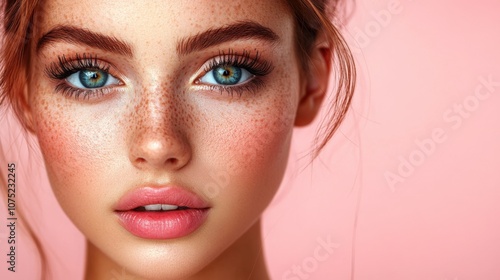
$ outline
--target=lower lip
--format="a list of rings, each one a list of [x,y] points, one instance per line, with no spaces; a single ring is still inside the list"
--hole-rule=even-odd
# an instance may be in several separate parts
[[[186,210],[166,211],[124,211],[116,212],[124,228],[134,235],[142,238],[151,239],[169,239],[178,238],[189,235],[197,229],[203,224],[207,217],[208,209],[184,209]]]

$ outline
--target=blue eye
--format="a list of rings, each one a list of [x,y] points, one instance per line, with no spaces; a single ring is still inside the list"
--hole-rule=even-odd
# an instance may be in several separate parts
[[[246,69],[230,65],[221,65],[215,67],[204,75],[200,80],[202,82],[207,84],[218,85],[223,85],[230,86],[239,84],[244,82],[248,80],[254,76]]]
[[[67,82],[76,88],[89,89],[99,88],[110,85],[119,85],[120,81],[105,71],[96,69],[97,70],[89,69],[82,69],[70,75],[66,78]]]

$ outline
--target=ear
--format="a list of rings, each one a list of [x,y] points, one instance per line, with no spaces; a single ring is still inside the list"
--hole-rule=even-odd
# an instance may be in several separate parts
[[[305,126],[311,123],[318,113],[327,91],[331,68],[332,50],[326,42],[323,36],[320,35],[309,56],[308,71],[305,75],[300,91],[299,100],[295,122],[295,126]]]

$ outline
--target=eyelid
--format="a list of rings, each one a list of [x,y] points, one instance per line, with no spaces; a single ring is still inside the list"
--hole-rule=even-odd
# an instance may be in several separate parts
[[[94,55],[86,53],[82,54],[76,54],[68,58],[64,55],[58,56],[58,62],[52,62],[45,70],[46,74],[51,78],[55,80],[61,80],[65,79],[71,75],[81,70],[88,69],[98,69],[106,72],[111,75],[117,79],[122,83],[124,83],[123,75],[122,75],[117,71],[115,66],[111,63]]]

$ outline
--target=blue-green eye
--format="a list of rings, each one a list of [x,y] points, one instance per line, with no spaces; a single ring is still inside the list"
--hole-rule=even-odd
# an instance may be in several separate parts
[[[253,77],[253,75],[248,71],[246,69],[230,65],[221,65],[216,67],[215,67],[203,76],[200,81],[207,84],[218,85],[223,85],[230,86],[239,84],[244,82]]]
[[[120,83],[120,81],[108,73],[102,70],[95,69],[84,69],[76,72],[72,74],[66,78],[67,82],[76,88],[89,89],[99,88],[110,85],[116,85]]]

